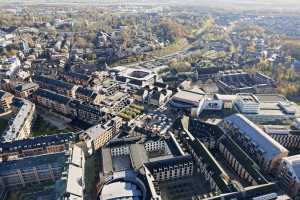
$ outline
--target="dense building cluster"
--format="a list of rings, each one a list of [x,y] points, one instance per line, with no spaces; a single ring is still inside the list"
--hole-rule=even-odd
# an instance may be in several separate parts
[[[226,17],[215,11],[195,8],[178,8],[165,5],[154,6],[137,5],[107,6],[103,9],[77,6],[58,7],[51,3],[46,6],[26,7],[19,3],[15,9],[5,6],[5,13],[17,26],[0,16],[0,200],[20,199],[65,200],[201,200],[279,200],[300,199],[300,106],[295,102],[299,88],[290,83],[296,80],[298,62],[289,51],[284,50],[278,35],[261,30],[253,25],[264,23],[255,14],[232,12]],[[286,95],[282,90],[285,83],[294,96]],[[275,71],[287,67],[286,74]],[[17,23],[19,18],[24,19],[23,24]],[[265,17],[272,22],[273,18]]]

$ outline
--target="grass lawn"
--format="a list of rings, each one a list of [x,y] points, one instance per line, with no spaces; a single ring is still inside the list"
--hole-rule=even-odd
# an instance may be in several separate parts
[[[50,135],[57,134],[63,132],[69,132],[69,130],[61,130],[57,129],[57,128],[46,121],[40,116],[38,115],[33,125],[32,130],[31,132],[32,136],[37,137],[35,136]]]

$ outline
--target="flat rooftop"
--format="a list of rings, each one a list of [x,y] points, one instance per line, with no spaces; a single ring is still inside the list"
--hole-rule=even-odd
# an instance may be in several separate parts
[[[266,103],[269,102],[285,102],[289,101],[283,96],[278,94],[256,94],[256,97],[260,100],[258,101]]]
[[[257,97],[251,94],[241,93],[239,94],[237,94],[237,99],[238,99],[244,102],[245,103],[249,103],[247,104],[252,103],[260,103],[258,99],[256,98]]]
[[[185,90],[181,90],[177,92],[172,98],[173,100],[187,102],[199,103],[205,96],[205,94],[204,93],[200,93],[192,91]]]

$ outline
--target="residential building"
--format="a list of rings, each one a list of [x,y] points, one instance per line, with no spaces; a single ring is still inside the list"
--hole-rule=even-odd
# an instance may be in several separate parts
[[[31,138],[26,138],[18,140],[8,142],[4,142],[0,143],[0,160],[4,161],[17,159],[25,157],[38,155],[52,153],[56,153],[64,151],[68,149],[69,143],[75,140],[75,136],[71,133],[67,133],[65,134],[51,135],[35,137]]]
[[[193,157],[189,155],[185,155],[185,156],[176,157],[176,158],[165,159],[157,161],[145,163],[145,165],[147,168],[151,173],[156,181],[164,181],[178,179],[183,178],[181,177],[192,176],[193,174],[194,166],[192,158]]]
[[[5,112],[9,111],[11,109],[11,105],[13,100],[13,95],[9,93],[2,90],[0,90],[0,110],[4,111]]]
[[[300,148],[300,131],[291,129],[289,127],[278,125],[264,125],[263,128],[263,130],[275,140],[283,146],[288,149],[293,149],[295,150]]]
[[[54,91],[59,94],[71,97],[75,97],[75,93],[77,86],[74,85],[63,81],[61,80],[52,79],[42,75],[35,75],[33,78],[34,82],[38,83],[41,88],[50,90]]]
[[[21,63],[19,59],[18,58],[14,56],[0,61],[0,79],[6,79],[15,78],[16,74],[20,68],[21,67]]]
[[[66,192],[64,200],[83,200],[86,198],[85,195],[85,164],[86,160],[84,152],[80,146],[76,144],[74,144],[70,149],[70,161],[68,165],[67,174]]]
[[[13,141],[13,140],[25,138],[30,136],[31,132],[31,130],[32,122],[35,116],[35,104],[34,104],[27,100],[23,99],[15,99],[15,101],[17,101],[19,108],[18,106],[17,112],[13,118],[12,118],[10,123],[3,136],[2,137],[4,141]]]
[[[20,98],[26,98],[32,95],[38,88],[39,87],[38,84],[34,83],[26,83],[24,84],[19,84],[14,87],[14,92],[15,96],[19,97]]]
[[[63,73],[62,75],[63,79],[68,82],[74,84],[78,85],[82,85],[86,86],[89,85],[89,84],[92,80],[91,76],[80,73],[74,72],[69,71],[71,72]]]
[[[85,87],[81,87],[81,86],[77,88],[75,92],[75,98],[82,101],[87,102],[94,104],[100,104],[101,100],[102,100],[100,95],[99,94],[95,92],[91,89]]]
[[[28,186],[32,184],[39,184],[43,182],[52,181],[56,181],[61,177],[65,163],[67,159],[65,152],[61,152],[57,153],[53,153],[28,157],[21,158],[16,160],[8,161],[1,163],[0,168],[0,185],[4,186],[9,189],[24,187]]]
[[[60,113],[67,115],[71,112],[69,110],[68,103],[72,100],[69,97],[61,95],[49,90],[41,89],[39,89],[35,92],[34,97],[35,101],[40,105],[54,110]]]
[[[255,114],[259,113],[260,107],[260,103],[256,96],[250,94],[240,93],[236,95],[236,97],[235,104],[240,112],[244,114]]]
[[[260,165],[263,171],[272,171],[277,170],[282,159],[288,155],[289,151],[281,145],[270,136],[267,134],[260,128],[251,121],[244,116],[240,114],[234,114],[225,118],[223,123],[223,127],[226,132],[245,150],[245,152],[252,156],[250,157]]]
[[[122,119],[119,117],[114,117],[114,118],[110,120],[106,123],[102,125],[100,124],[94,126],[88,129],[82,134],[80,136],[88,145],[88,146],[92,148],[92,150],[97,150],[101,148],[104,145],[111,139],[118,134],[120,129],[122,125]]]
[[[295,199],[299,199],[300,197],[300,173],[299,175],[300,169],[300,155],[294,155],[296,156],[292,156],[284,158],[283,159],[281,163],[281,167],[280,169],[279,176],[281,180],[280,183],[290,195],[292,197]]]
[[[223,155],[227,162],[234,170],[240,177],[240,178],[244,180],[252,186],[267,184],[268,182],[265,177],[264,177],[260,171],[260,167],[244,152],[241,148],[229,135],[225,134],[218,140],[219,151],[223,154]]]
[[[100,107],[98,106],[94,106],[90,104],[77,100],[70,100],[67,105],[69,113],[70,114],[72,118],[81,120],[89,124],[96,124],[103,120],[106,116],[106,113],[102,111]]]

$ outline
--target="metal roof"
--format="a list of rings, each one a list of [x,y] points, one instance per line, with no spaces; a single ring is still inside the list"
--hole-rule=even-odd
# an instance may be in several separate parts
[[[225,118],[225,121],[230,122],[235,128],[239,129],[240,133],[250,138],[252,143],[254,143],[259,146],[259,148],[263,150],[264,157],[268,160],[272,160],[275,156],[284,152],[288,152],[288,150],[281,145],[276,141],[273,139],[261,129],[251,121],[243,115],[239,114],[235,114]]]

